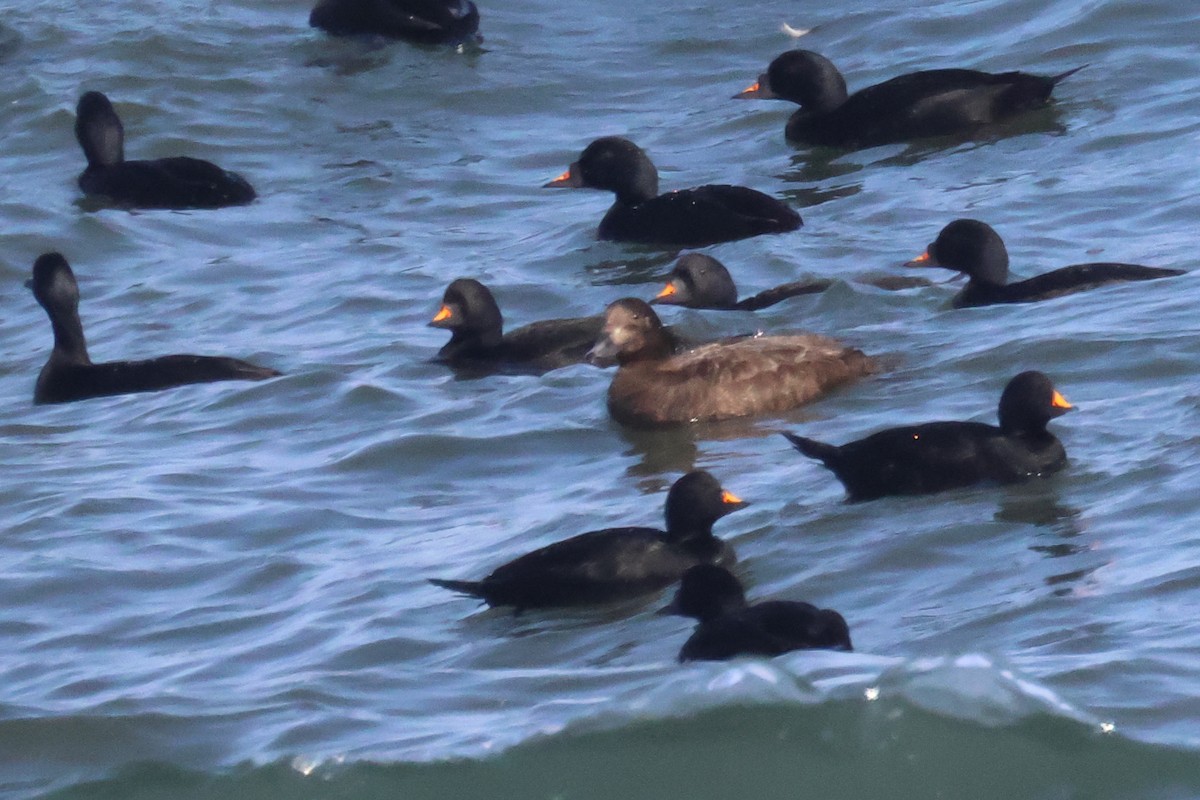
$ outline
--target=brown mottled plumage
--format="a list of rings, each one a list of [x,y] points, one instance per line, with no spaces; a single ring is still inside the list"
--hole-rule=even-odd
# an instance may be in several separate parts
[[[661,321],[647,303],[625,298],[608,306],[601,336],[590,355],[593,360],[615,359],[620,365],[608,391],[608,407],[614,418],[626,424],[657,425],[695,421],[711,421],[786,411],[812,401],[832,389],[876,370],[875,361],[860,351],[818,334],[760,336],[704,345],[678,355],[672,355]]]

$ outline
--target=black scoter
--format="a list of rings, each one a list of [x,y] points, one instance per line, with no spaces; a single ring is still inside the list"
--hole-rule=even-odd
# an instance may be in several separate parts
[[[560,177],[547,183],[545,187],[592,188],[615,192],[616,200],[602,219],[597,232],[600,239],[667,246],[696,247],[772,233],[794,231],[803,224],[800,215],[783,202],[756,190],[741,186],[711,185],[659,194],[657,169],[640,147],[625,138],[610,136],[594,140]]]
[[[721,566],[706,564],[692,567],[685,572],[672,602],[660,611],[695,618],[700,622],[677,656],[681,662],[700,660],[726,660],[742,655],[759,655],[771,657],[802,649],[830,649],[848,651],[853,649],[847,624],[841,613],[828,609],[821,609],[806,602],[778,600],[748,604],[740,581],[730,572]]]
[[[999,426],[967,421],[934,422],[887,429],[839,447],[785,432],[784,436],[804,455],[821,461],[844,484],[850,501],[870,500],[885,496],[927,494],[986,482],[1011,483],[1056,472],[1068,463],[1064,445],[1046,428],[1048,421],[1073,409],[1044,373],[1029,370],[1010,379],[999,400]]]
[[[470,0],[320,0],[310,13],[309,24],[334,35],[377,35],[425,44],[455,44],[481,40],[477,33],[480,19],[476,4]]]
[[[1009,258],[1004,242],[992,227],[978,220],[958,219],[945,226],[923,254],[906,264],[912,267],[939,267],[963,273],[969,278],[968,283],[954,299],[955,308],[1000,304],[1036,302],[1113,283],[1150,280],[1181,275],[1183,270],[1110,262],[1078,264],[1064,267],[1016,283],[1008,283]]]
[[[967,69],[936,69],[905,74],[848,95],[845,79],[829,59],[813,51],[796,49],[777,56],[756,83],[739,94],[737,98],[777,98],[797,103],[802,107],[792,115],[785,128],[786,139],[795,143],[853,150],[935,136],[973,134],[1023,112],[1047,105],[1054,86],[1083,67],[1047,77],[1020,72],[990,73]]]
[[[687,253],[679,258],[668,277],[668,283],[650,302],[654,304],[677,305],[698,309],[754,311],[769,307],[792,297],[822,292],[833,284],[829,279],[786,283],[740,300],[737,297],[737,289],[729,270],[718,260],[703,253]]]
[[[503,334],[503,319],[498,305],[489,289],[476,279],[461,278],[452,282],[445,291],[440,308],[429,324],[434,327],[448,329],[452,338],[438,353],[437,360],[456,366],[474,369],[514,369],[524,371],[542,372],[582,362],[599,334],[604,319],[599,316],[538,321]]]
[[[234,358],[190,355],[170,355],[147,360],[94,363],[90,360],[78,311],[79,291],[74,274],[64,257],[58,253],[46,253],[37,258],[33,267],[33,276],[29,284],[37,300],[49,315],[54,335],[54,349],[35,382],[34,403],[61,403],[97,397],[158,390],[189,384],[231,380],[260,380],[281,375],[276,370],[262,367]]]
[[[76,136],[89,164],[79,177],[78,184],[85,194],[106,197],[118,205],[134,208],[162,208],[169,209],[214,208],[247,204],[255,199],[257,193],[243,177],[204,160],[184,156],[145,160],[124,160],[124,128],[109,99],[102,92],[90,91],[82,95],[77,105],[75,129]]]
[[[517,611],[532,608],[590,605],[626,600],[658,591],[677,581],[687,568],[702,563],[732,564],[736,558],[731,547],[712,534],[712,527],[717,520],[747,504],[723,488],[710,473],[695,470],[679,478],[668,492],[665,505],[666,531],[644,527],[610,528],[587,532],[527,553],[499,567],[481,581],[431,579],[432,584],[484,600],[489,606],[514,606]]]

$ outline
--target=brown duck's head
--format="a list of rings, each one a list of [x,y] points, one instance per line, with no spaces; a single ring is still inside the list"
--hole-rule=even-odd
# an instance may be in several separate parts
[[[605,366],[614,363],[625,364],[640,360],[656,360],[668,357],[672,351],[671,340],[658,316],[646,302],[636,298],[626,298],[614,302],[607,307],[601,334],[587,356],[589,363]]]

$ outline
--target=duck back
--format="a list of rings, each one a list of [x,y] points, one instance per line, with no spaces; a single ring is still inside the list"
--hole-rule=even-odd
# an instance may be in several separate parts
[[[57,403],[124,394],[154,391],[190,384],[235,380],[262,380],[281,375],[278,371],[234,358],[214,356],[170,355],[147,360],[100,363],[81,363],[56,357],[53,353],[36,380],[34,403]]]
[[[1010,483],[1060,470],[1066,463],[1066,453],[1060,441],[1050,432],[1007,434],[998,427],[982,423],[953,421],[932,423],[888,429],[840,446],[830,445],[790,434],[784,434],[801,453],[822,461],[844,485],[851,501],[870,500],[889,495],[918,495],[964,487],[983,482]]]
[[[634,361],[619,368],[608,391],[608,408],[617,421],[638,425],[657,425],[775,413],[801,406],[835,388],[876,370],[875,362],[860,351],[821,335],[805,335],[756,337],[707,345],[661,360]]]
[[[598,235],[601,239],[649,244],[660,244],[684,247],[698,247],[771,233],[782,233],[798,229],[803,224],[800,215],[782,202],[757,190],[735,185],[708,185],[695,188],[674,191],[635,203],[616,201],[599,224]]]

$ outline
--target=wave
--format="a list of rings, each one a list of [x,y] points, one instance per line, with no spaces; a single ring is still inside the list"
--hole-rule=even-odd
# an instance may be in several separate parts
[[[219,771],[196,770],[163,762],[131,764],[102,780],[77,783],[43,796],[57,800],[128,800],[289,799],[558,798],[562,800],[665,798],[955,798],[1188,798],[1200,795],[1200,752],[1130,739],[1109,723],[1089,718],[1048,690],[984,656],[900,661],[867,659],[867,669],[834,665],[796,677],[790,660],[736,662],[687,670],[651,691],[609,699],[609,707],[490,755],[445,758],[421,763],[299,756]]]

